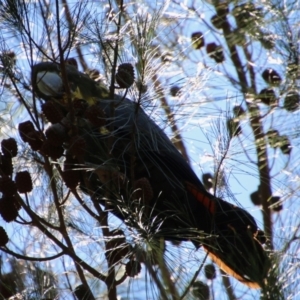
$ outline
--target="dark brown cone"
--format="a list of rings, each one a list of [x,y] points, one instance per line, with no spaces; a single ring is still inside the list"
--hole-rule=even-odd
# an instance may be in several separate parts
[[[28,171],[22,171],[17,173],[15,178],[17,189],[19,193],[27,193],[31,192],[33,188],[32,181],[31,177]]]
[[[68,137],[67,129],[63,125],[59,124],[53,124],[55,125],[51,125],[45,132],[45,134],[47,138],[51,143],[53,146],[57,146],[58,147],[63,145],[63,143],[67,141]]]
[[[9,240],[8,236],[5,230],[1,225],[0,228],[0,245],[1,247],[5,246],[8,242]]]
[[[84,156],[86,149],[86,142],[84,138],[80,136],[75,136],[71,138],[69,142],[69,152],[70,154],[75,156],[78,158]]]
[[[209,43],[208,45],[207,43],[206,50],[208,54],[210,54],[214,52],[215,50],[216,52],[217,44],[215,43]]]
[[[133,197],[136,199],[142,199],[143,203],[146,205],[148,205],[150,203],[153,198],[154,194],[153,195],[153,190],[149,181],[146,177],[144,177],[135,181],[133,187]]]
[[[140,273],[141,271],[141,266],[140,262],[134,260],[130,260],[127,264],[126,262],[125,271],[126,269],[126,274],[130,277],[134,277]]]
[[[120,262],[125,258],[127,257],[131,250],[130,246],[126,241],[124,233],[121,229],[118,229],[111,232],[109,238],[108,242],[106,243],[107,255],[109,261],[111,265],[113,265]]]
[[[218,29],[222,29],[223,25],[226,21],[226,16],[222,17],[219,16],[219,15],[215,15],[211,18],[211,22],[215,28],[216,27]]]
[[[216,278],[216,270],[214,264],[207,264],[204,269],[206,278],[210,280],[212,280]]]
[[[266,105],[271,106],[271,105],[275,105],[277,102],[276,96],[274,90],[269,88],[264,88],[266,89],[262,89],[258,96],[259,96],[260,101]]]
[[[3,199],[5,201],[13,203],[15,208],[19,211],[21,209],[21,205],[17,200],[17,198],[13,195],[14,196],[3,195],[1,199]]]
[[[245,111],[242,106],[238,105],[237,105],[233,107],[233,112],[236,117],[241,117],[245,115]]]
[[[116,81],[121,88],[129,88],[134,82],[134,77],[135,79],[134,73],[134,69],[131,63],[122,63],[118,68],[118,70],[116,76]]]
[[[222,46],[218,46],[217,44],[213,43],[208,43],[206,47],[207,54],[218,63],[222,63],[225,59]]]
[[[174,97],[178,96],[178,95],[180,91],[181,90],[179,86],[174,85],[174,87],[173,85],[170,89],[170,93],[172,97]]]
[[[277,196],[273,196],[271,199],[271,205],[272,205],[271,207],[272,211],[276,212],[280,212],[283,208],[283,206],[280,200],[281,200],[281,198]]]
[[[92,105],[86,110],[85,114],[85,118],[87,118],[92,125],[92,126],[97,127],[101,127],[105,125],[106,123],[106,117],[104,112],[103,109],[96,105]]]
[[[242,130],[240,126],[240,123],[238,119],[231,119],[231,118],[227,120],[227,127],[230,137],[232,138],[241,134],[242,134]]]
[[[28,138],[27,141],[33,151],[37,151],[40,150],[43,144],[42,136],[40,132],[36,131],[35,131],[28,133],[27,138]]]
[[[27,121],[19,124],[18,128],[21,139],[25,142],[28,142],[28,134],[35,131],[33,123],[31,121]]]
[[[270,147],[275,148],[280,146],[280,136],[278,131],[276,130],[270,129],[267,133],[268,142],[270,146]]]
[[[291,79],[295,79],[300,76],[298,76],[299,70],[298,59],[295,60],[297,61],[290,61],[290,63],[288,63],[286,71],[287,72],[287,76],[291,78]]]
[[[191,36],[192,44],[193,48],[197,50],[201,49],[205,44],[203,34],[202,32],[194,32],[194,34],[193,32]]]
[[[281,78],[279,74],[273,69],[269,68],[269,69],[264,70],[262,74],[263,79],[268,83],[268,84],[277,86],[280,85],[282,79]]]
[[[18,149],[16,140],[13,138],[10,138],[2,140],[1,145],[2,152],[4,155],[5,156],[9,156],[13,157],[17,156]]]
[[[10,222],[15,220],[17,218],[18,214],[18,209],[17,204],[15,198],[11,196],[9,197],[3,196],[0,200],[0,213],[2,217],[6,222]]]
[[[71,156],[73,155],[68,154],[67,153],[64,163],[64,170],[62,174],[62,177],[65,183],[68,188],[73,189],[77,187],[80,181],[80,170],[77,169],[79,168],[78,161]]]
[[[9,177],[7,176],[2,176],[0,179],[0,192],[7,196],[13,196],[17,191],[16,183]]]
[[[281,136],[280,137],[280,150],[281,150],[283,154],[290,155],[291,151],[292,151],[292,147],[290,143],[289,138],[285,135]]]
[[[197,298],[195,299],[208,300],[210,299],[210,291],[209,286],[201,281],[195,281],[192,286],[192,291],[193,295]]]
[[[256,7],[253,3],[246,3],[235,6],[231,13],[235,18],[237,25],[240,29],[249,30],[251,27],[253,30],[253,25],[256,26],[255,24],[260,21],[262,16],[261,9]]]
[[[86,100],[82,99],[74,99],[73,102],[73,106],[75,115],[80,117],[84,115],[85,112],[88,107],[88,104]]]
[[[259,206],[263,203],[262,202],[259,190],[256,191],[252,193],[251,193],[250,197],[253,204],[257,206]]]
[[[3,173],[8,176],[11,176],[13,172],[13,170],[12,157],[3,155],[1,155],[0,168]]]
[[[300,101],[300,95],[295,91],[290,91],[286,96],[284,100],[284,104],[283,106],[287,111],[292,112],[297,111],[295,110],[299,109]]]
[[[62,172],[62,177],[66,185],[69,189],[73,189],[77,187],[80,181],[80,172],[77,170],[66,170]]]
[[[95,298],[92,293],[92,292],[89,287],[82,284],[80,284],[75,288],[74,293],[76,297],[75,299],[80,300],[94,300]]]
[[[64,152],[64,148],[61,146],[58,147],[53,145],[49,140],[46,140],[43,144],[41,151],[44,155],[49,156],[52,160],[58,159],[62,156]]]
[[[44,103],[43,103],[41,107],[43,113],[49,122],[54,123],[52,124],[58,123],[62,120],[63,116],[63,114],[59,108],[52,101],[48,101]]]

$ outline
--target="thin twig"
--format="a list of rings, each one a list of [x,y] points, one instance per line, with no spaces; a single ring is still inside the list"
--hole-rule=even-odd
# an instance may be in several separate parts
[[[182,295],[181,294],[180,300],[183,300],[185,296],[186,296],[193,284],[197,278],[200,272],[203,267],[206,260],[208,256],[208,252],[203,260],[203,261],[200,265],[198,269],[195,273],[191,280],[190,280],[189,284],[185,289],[185,290]]]

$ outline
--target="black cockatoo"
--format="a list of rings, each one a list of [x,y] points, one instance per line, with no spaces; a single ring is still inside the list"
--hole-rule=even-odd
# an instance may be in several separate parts
[[[34,65],[32,71],[32,83],[35,94],[46,101],[50,99],[61,105],[67,115],[74,99],[83,99],[92,110],[101,112],[97,118],[103,120],[98,127],[82,113],[75,117],[80,136],[84,138],[87,146],[82,160],[87,168],[94,166],[81,184],[81,189],[95,197],[116,216],[131,226],[139,229],[141,223],[151,224],[150,229],[171,241],[191,241],[197,248],[201,246],[224,271],[250,287],[257,288],[263,286],[269,266],[268,257],[263,247],[256,237],[258,233],[258,227],[253,217],[245,210],[216,197],[208,192],[189,165],[164,132],[144,111],[139,104],[117,95],[110,99],[108,91],[105,87],[77,70],[75,67],[66,65],[64,69],[66,75],[63,80],[60,64],[47,62]],[[71,100],[66,100],[66,95],[71,96]],[[69,90],[66,94],[66,80]]]

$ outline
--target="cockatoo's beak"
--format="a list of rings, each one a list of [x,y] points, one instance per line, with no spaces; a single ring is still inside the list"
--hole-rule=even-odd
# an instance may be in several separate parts
[[[57,73],[53,72],[46,71],[42,71],[37,73],[36,77],[36,81],[37,87],[40,92],[46,96],[51,96],[56,97],[62,95],[63,83],[61,78]]]

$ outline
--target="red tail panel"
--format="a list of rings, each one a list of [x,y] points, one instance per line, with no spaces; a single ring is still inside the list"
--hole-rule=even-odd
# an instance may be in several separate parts
[[[215,202],[204,192],[200,189],[198,188],[194,185],[188,182],[186,182],[186,186],[188,191],[200,202],[213,214],[215,213],[216,207]]]
[[[260,288],[260,284],[244,277],[233,270],[225,261],[218,257],[216,253],[215,253],[205,245],[203,245],[203,247],[210,257],[219,267],[222,270],[229,275],[233,277],[244,284],[251,288],[257,289]]]

